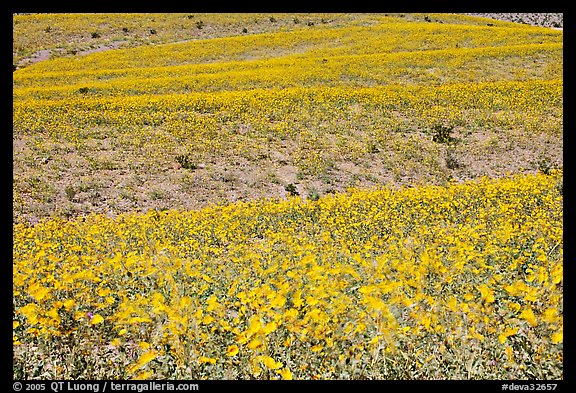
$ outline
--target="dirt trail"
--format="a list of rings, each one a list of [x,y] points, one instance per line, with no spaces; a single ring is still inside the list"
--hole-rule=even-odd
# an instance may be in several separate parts
[[[21,59],[17,64],[17,69],[23,68],[42,61],[49,60],[53,53],[63,53],[65,49],[57,48],[50,50],[41,50],[32,55],[32,56]],[[116,41],[106,45],[102,45],[96,48],[78,51],[73,55],[77,56],[83,56],[99,52],[117,49],[129,41]]]

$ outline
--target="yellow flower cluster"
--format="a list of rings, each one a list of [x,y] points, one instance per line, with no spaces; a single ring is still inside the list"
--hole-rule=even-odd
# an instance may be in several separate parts
[[[259,150],[264,137],[274,140],[295,139],[310,140],[319,132],[331,132],[337,139],[332,148],[345,155],[349,153],[347,135],[352,128],[368,127],[379,138],[397,130],[414,128],[428,130],[438,125],[497,128],[525,130],[529,133],[537,129],[552,134],[560,135],[562,130],[563,86],[562,78],[548,81],[541,80],[446,84],[438,86],[380,86],[356,88],[352,87],[298,87],[283,89],[259,89],[243,91],[157,95],[72,97],[65,100],[53,99],[30,99],[13,101],[14,128],[18,133],[47,135],[54,139],[83,143],[85,130],[103,127],[115,138],[122,139],[129,145],[141,146],[144,139],[150,139],[150,127],[162,137],[149,142],[161,144],[175,138],[195,146],[212,145],[212,151],[238,152]],[[357,110],[364,112],[362,116],[354,115]],[[247,134],[239,131],[243,128],[250,130]],[[326,139],[317,141],[325,146]]]
[[[91,68],[87,70],[61,71],[36,70],[32,67],[15,75],[14,82],[14,99],[23,100],[27,98],[42,99],[59,99],[77,97],[81,88],[89,86],[90,96],[110,96],[179,93],[280,87],[317,86],[368,86],[388,84],[430,84],[437,85],[447,82],[481,82],[502,80],[502,73],[509,73],[512,79],[547,79],[560,78],[562,59],[562,43],[550,43],[495,47],[465,48],[350,55],[340,54],[329,57],[320,53],[316,54],[283,56],[270,59],[243,61],[231,61],[209,64],[191,64],[157,67],[142,67],[110,69]],[[172,55],[157,49],[157,56],[163,57]],[[536,63],[535,67],[525,68],[526,62]]]
[[[563,292],[563,217],[560,172],[545,175],[512,176],[496,180],[486,179],[445,187],[357,190],[309,202],[294,198],[282,201],[262,200],[186,212],[168,211],[123,215],[115,219],[96,214],[76,221],[46,220],[34,226],[15,225],[13,238],[15,371],[23,365],[27,346],[43,343],[46,370],[71,342],[77,351],[96,352],[98,348],[130,354],[117,364],[103,364],[102,378],[170,377],[215,378],[403,378],[433,377],[440,370],[455,378],[470,375],[464,364],[473,359],[490,377],[504,379],[535,377],[549,379],[562,378]]]

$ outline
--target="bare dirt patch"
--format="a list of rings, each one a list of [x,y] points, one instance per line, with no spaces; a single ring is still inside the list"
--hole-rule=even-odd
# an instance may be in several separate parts
[[[113,215],[130,212],[170,209],[187,210],[197,209],[213,204],[224,204],[261,198],[273,198],[282,199],[293,195],[289,190],[291,184],[301,198],[316,198],[344,191],[350,187],[398,187],[431,184],[443,185],[449,180],[464,181],[484,176],[501,177],[508,173],[535,172],[553,166],[562,167],[562,143],[556,136],[534,135],[529,142],[524,135],[511,133],[505,136],[486,131],[471,134],[454,146],[437,146],[430,141],[421,140],[421,152],[413,151],[413,141],[408,141],[405,149],[382,146],[378,152],[366,155],[356,162],[348,160],[336,160],[330,169],[314,174],[307,174],[294,164],[290,154],[275,154],[255,160],[236,156],[216,156],[201,162],[193,169],[186,169],[174,164],[174,155],[168,152],[162,160],[140,165],[128,155],[137,153],[114,154],[114,150],[92,150],[82,153],[75,151],[58,154],[56,148],[39,157],[51,156],[49,162],[37,161],[38,154],[26,144],[26,138],[13,139],[14,155],[15,195],[19,198],[14,221],[34,224],[40,218],[49,215],[72,217],[95,213]],[[454,162],[451,166],[447,161],[447,149],[451,149]]]
[[[48,60],[54,55],[61,57],[67,50],[56,48],[58,49],[47,49],[41,50],[33,54],[32,56],[23,58],[18,61],[16,69],[24,68],[33,64]],[[120,48],[128,43],[127,41],[116,41],[106,45],[101,45],[96,48],[87,49],[83,50],[75,51],[69,55],[83,56],[91,54]]]

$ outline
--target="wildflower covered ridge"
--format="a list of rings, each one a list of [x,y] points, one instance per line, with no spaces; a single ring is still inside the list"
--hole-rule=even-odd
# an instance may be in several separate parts
[[[13,377],[24,379],[563,379],[563,31],[458,14],[352,14],[34,14],[13,16]]]
[[[482,176],[498,177],[508,172],[534,172],[542,167],[562,167],[563,59],[563,31],[460,15],[379,14],[243,16],[235,15],[209,16],[181,15],[147,17],[170,22],[152,37],[181,39],[187,30],[191,39],[50,59],[13,72],[14,221],[34,223],[47,216],[70,218],[92,213],[106,214],[175,208],[194,209],[263,197],[285,198],[293,188],[299,195],[325,195],[345,191],[347,187],[399,186],[432,184],[443,185],[451,178],[463,181]],[[103,15],[81,15],[16,16],[15,32],[50,22],[70,35],[84,23],[101,21]],[[110,15],[106,34],[124,34],[120,26],[139,21],[146,16]],[[220,29],[244,21],[258,27],[258,31]],[[207,24],[201,31],[193,26],[199,17]],[[437,132],[449,134],[438,139]]]
[[[561,172],[545,175],[517,175],[495,180],[484,178],[469,183],[401,189],[355,190],[309,202],[296,197],[285,200],[261,200],[207,208],[199,211],[169,211],[122,215],[114,219],[95,214],[78,221],[46,220],[32,227],[18,224],[14,228],[14,376],[18,378],[44,377],[79,378],[274,378],[324,379],[349,378],[448,378],[549,379],[562,378],[563,344],[562,272],[563,266]]]

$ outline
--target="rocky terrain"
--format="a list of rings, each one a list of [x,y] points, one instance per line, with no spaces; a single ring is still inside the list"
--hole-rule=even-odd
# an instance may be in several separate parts
[[[563,13],[468,13],[468,15],[478,16],[513,22],[533,25],[546,27],[563,28]]]

